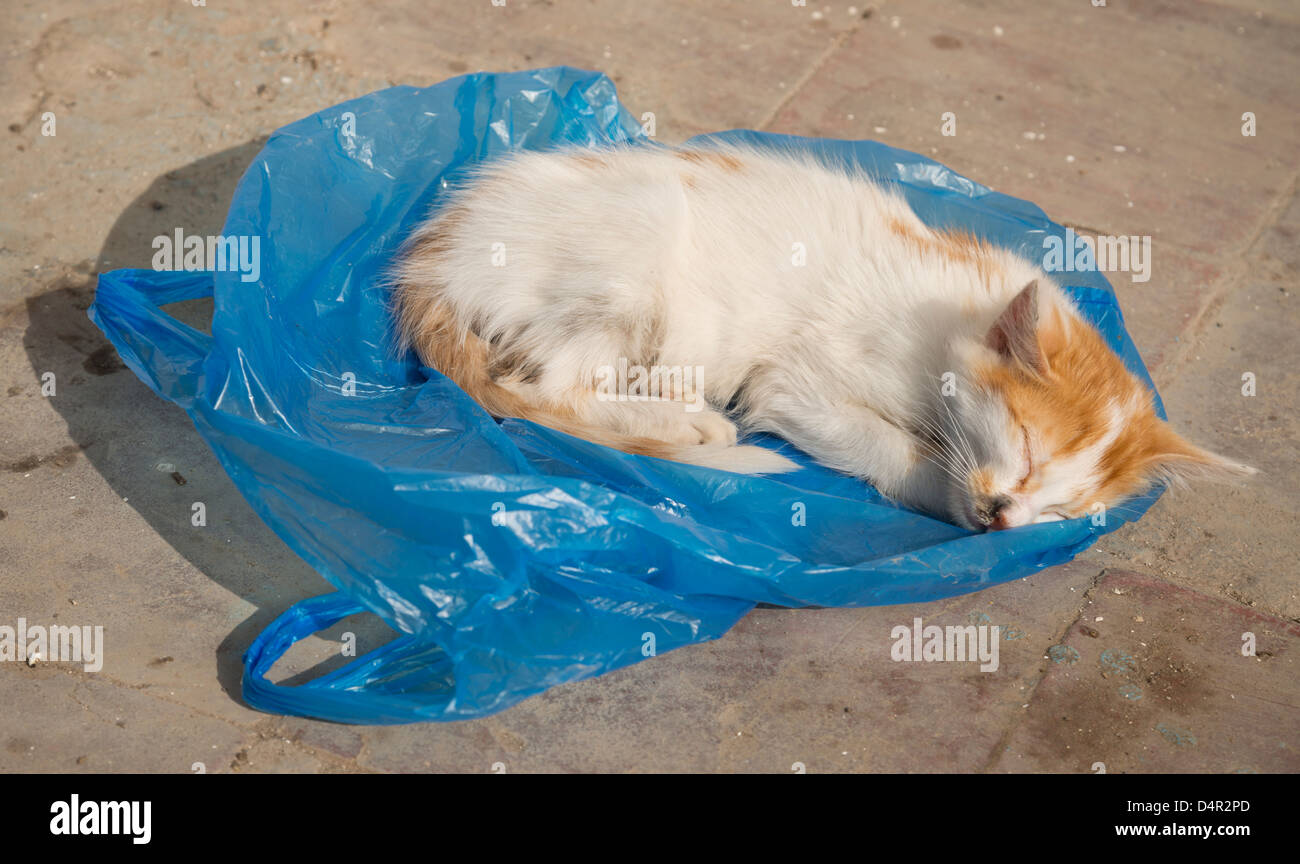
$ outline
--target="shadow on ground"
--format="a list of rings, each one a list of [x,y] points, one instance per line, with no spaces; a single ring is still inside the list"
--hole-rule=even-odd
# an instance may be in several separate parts
[[[50,400],[65,422],[73,444],[61,451],[62,458],[71,459],[80,451],[111,486],[176,551],[208,578],[258,607],[219,644],[216,660],[216,675],[226,694],[241,702],[242,654],[261,630],[294,601],[323,591],[321,577],[290,551],[248,507],[181,409],[160,400],[122,364],[114,348],[87,317],[99,273],[122,268],[150,268],[153,238],[183,228],[185,234],[212,235],[221,233],[229,203],[240,177],[262,147],[265,139],[256,139],[161,175],[118,216],[94,263],[85,261],[47,290],[27,300],[29,326],[23,342],[37,381],[45,371],[76,387],[76,399]],[[196,531],[179,515],[197,493],[220,503],[225,531]],[[182,479],[163,480],[168,475],[139,468],[146,454],[123,455],[123,447],[136,448],[143,433],[149,452],[178,455],[173,461],[187,473],[178,474],[191,489],[180,492]],[[167,311],[199,330],[209,331],[213,301],[206,299],[171,305]],[[336,650],[327,660],[280,683],[295,685],[345,662]],[[346,619],[321,635],[336,639],[343,630],[381,628]]]

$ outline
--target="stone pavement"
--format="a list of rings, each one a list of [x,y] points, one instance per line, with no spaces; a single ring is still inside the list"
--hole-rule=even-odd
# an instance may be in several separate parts
[[[1300,8],[1287,0],[1052,2],[886,2],[796,6],[788,2],[432,2],[389,4],[234,0],[201,7],[161,0],[6,2],[0,41],[0,194],[0,485],[0,622],[102,623],[109,649],[103,670],[91,673],[69,664],[0,663],[0,770],[9,771],[373,771],[603,771],[848,771],[1259,772],[1300,770],[1297,427],[1299,246]],[[1108,536],[1075,562],[973,595],[911,608],[755,611],[724,638],[541,695],[488,720],[446,725],[349,727],[255,713],[239,701],[240,654],[262,627],[295,601],[328,588],[252,514],[181,411],[158,400],[126,370],[85,316],[98,271],[149,264],[157,233],[218,233],[234,183],[270,131],[321,108],[393,83],[430,84],[467,71],[521,69],[562,63],[606,71],[633,113],[655,112],[658,138],[672,143],[704,131],[744,127],[815,136],[873,139],[926,154],[995,189],[1031,200],[1083,234],[1151,236],[1150,281],[1112,274],[1129,322],[1178,429],[1263,471],[1250,485],[1168,493],[1141,522]],[[922,616],[927,624],[997,623],[1003,632],[998,672],[982,673],[971,663],[889,663],[891,628]],[[328,652],[328,633],[299,644],[279,668],[298,681]],[[193,499],[222,515],[201,532],[188,526]],[[344,621],[344,628],[383,638],[373,625]],[[41,395],[43,373],[55,373],[56,396]],[[45,112],[56,115],[56,135],[41,135]],[[1252,373],[1256,394],[1243,396],[1243,374]],[[1257,134],[1241,134],[1249,111]],[[940,131],[949,111],[956,135]]]

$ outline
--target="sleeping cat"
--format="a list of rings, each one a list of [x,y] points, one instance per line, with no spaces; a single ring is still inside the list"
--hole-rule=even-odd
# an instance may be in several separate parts
[[[964,233],[932,230],[895,194],[850,167],[827,165],[807,155],[741,148],[681,149],[628,147],[520,153],[484,166],[414,233],[392,271],[399,340],[498,417],[521,417],[620,450],[745,473],[778,473],[799,467],[768,449],[737,444],[737,427],[777,435],[828,467],[867,480],[891,498],[976,531],[1086,515],[1096,502],[1110,508],[1156,482],[1244,476],[1255,471],[1185,442],[1154,413],[1152,397],[1046,273],[1030,261]],[[610,384],[640,369],[630,387]]]

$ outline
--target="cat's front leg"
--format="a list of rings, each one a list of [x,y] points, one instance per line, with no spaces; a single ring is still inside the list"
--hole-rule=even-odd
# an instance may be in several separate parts
[[[591,400],[584,405],[584,415],[589,421],[624,434],[646,437],[682,445],[709,445],[734,446],[737,441],[737,428],[733,422],[708,405],[689,411],[681,401],[631,401],[623,402]]]
[[[890,497],[904,505],[948,521],[955,521],[950,511],[951,490],[956,479],[953,475],[957,469],[949,467],[941,455],[935,453],[923,443],[912,438],[911,465],[894,488]]]
[[[905,505],[941,516],[945,514],[948,473],[913,434],[860,402],[842,401],[830,406],[811,406],[799,399],[769,393],[763,400],[752,400],[748,419],[754,426],[781,436],[826,466],[869,481],[883,494]]]
[[[774,390],[749,393],[746,425],[780,436],[828,467],[868,480],[888,496],[901,485],[914,462],[911,436],[862,403],[841,400],[833,404],[810,403],[799,396]]]

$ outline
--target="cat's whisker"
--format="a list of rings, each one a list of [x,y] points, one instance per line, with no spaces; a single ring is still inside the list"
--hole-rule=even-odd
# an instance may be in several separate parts
[[[923,418],[918,418],[919,430],[926,434],[921,436],[921,450],[928,460],[952,469],[960,469],[960,465],[954,458],[946,435]]]
[[[964,482],[964,476],[957,472],[957,471],[926,453],[922,453],[922,456],[945,472],[955,480],[960,482]]]
[[[965,473],[970,469],[963,458],[958,454],[953,446],[951,438],[946,432],[924,416],[918,416],[917,420],[923,429],[936,439],[936,443],[942,446],[936,450],[941,460],[926,455],[930,461],[941,466],[955,479],[961,482],[965,482]]]
[[[939,424],[935,421],[923,415],[919,415],[917,419],[919,423],[923,424],[924,428],[937,438],[940,443],[948,445],[949,452],[955,452],[955,443],[949,433]]]
[[[952,421],[953,427],[960,444],[967,457],[968,463],[973,471],[977,466],[978,461],[975,455],[973,446],[968,436],[962,426],[958,422],[945,401],[945,406]]]
[[[961,485],[966,485],[968,473],[962,464],[954,460],[948,452],[940,450],[935,453],[923,453],[926,459],[941,469]]]
[[[962,456],[967,468],[971,471],[975,471],[977,467],[977,461],[970,443],[948,404],[946,398],[942,402],[956,437],[957,449]]]

